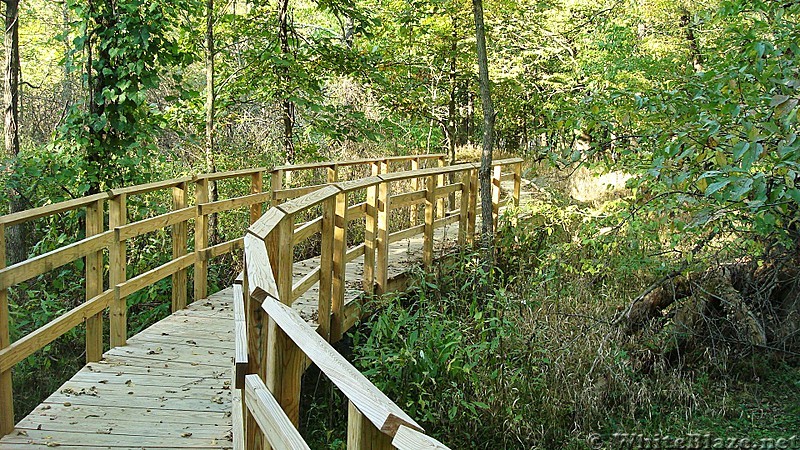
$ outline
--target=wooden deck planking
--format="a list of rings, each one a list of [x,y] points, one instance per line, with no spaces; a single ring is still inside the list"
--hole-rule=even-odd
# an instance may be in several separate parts
[[[128,345],[107,351],[102,361],[88,364],[19,423],[14,431],[0,441],[0,450],[37,447],[131,449],[190,448],[225,449],[233,447],[231,432],[231,358],[233,354],[232,312],[230,299],[231,291],[227,289],[170,316],[128,340]]]

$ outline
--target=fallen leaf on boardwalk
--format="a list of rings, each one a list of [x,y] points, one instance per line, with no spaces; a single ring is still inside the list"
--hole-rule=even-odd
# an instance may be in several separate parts
[[[61,445],[60,443],[54,442],[47,442],[46,445],[48,447],[57,447]]]
[[[28,436],[28,433],[24,430],[19,430],[17,433],[17,435],[22,436]]]
[[[71,406],[71,403],[69,402],[65,402],[64,401],[63,406],[67,407]]]
[[[181,437],[188,437],[192,436],[192,433],[190,432],[185,432],[181,434]]]
[[[218,396],[214,396],[216,397],[212,397],[211,401],[218,404],[223,404],[224,401],[222,397]]]

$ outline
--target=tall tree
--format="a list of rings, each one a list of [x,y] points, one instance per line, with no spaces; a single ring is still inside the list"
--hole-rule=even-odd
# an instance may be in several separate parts
[[[494,235],[492,211],[492,188],[491,177],[494,141],[495,114],[491,94],[488,66],[483,7],[482,0],[473,0],[473,10],[476,29],[476,41],[480,91],[483,113],[483,138],[481,160],[479,175],[481,194],[482,220],[481,224],[482,246],[485,250],[484,263],[490,265],[493,258],[493,239]]]
[[[6,5],[5,18],[5,45],[6,67],[4,84],[5,120],[5,150],[8,157],[13,159],[18,156],[20,147],[19,134],[19,91],[20,67],[19,44],[19,0],[5,0]],[[12,226],[8,231],[8,256],[12,264],[26,259],[27,251],[24,244],[25,243],[23,225]],[[10,212],[24,211],[24,202],[18,188],[12,185],[8,193]]]
[[[295,118],[295,106],[290,97],[290,90],[288,86],[290,82],[288,61],[290,60],[290,54],[291,50],[289,37],[291,16],[289,9],[289,0],[279,0],[279,26],[278,35],[280,43],[281,58],[284,62],[279,69],[279,88],[282,92],[281,99],[283,131],[282,142],[287,164],[295,163],[295,152],[293,134],[293,130]]]
[[[215,153],[215,104],[216,100],[215,69],[214,11],[214,0],[206,0],[205,60],[206,89],[205,110],[205,165],[204,170],[209,173],[216,172]],[[212,214],[209,218],[209,225],[211,232],[210,241],[212,245],[217,244],[219,239],[217,214]],[[218,195],[217,184],[216,180],[211,180],[209,188],[209,201],[217,201]]]

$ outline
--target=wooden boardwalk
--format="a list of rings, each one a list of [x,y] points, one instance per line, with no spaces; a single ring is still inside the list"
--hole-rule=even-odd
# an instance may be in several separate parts
[[[232,402],[239,402],[232,395],[232,370],[234,351],[233,331],[232,290],[228,288],[171,315],[128,340],[128,345],[107,351],[102,361],[88,364],[18,424],[14,431],[0,440],[0,450],[39,447],[56,447],[66,449],[171,449],[192,448],[225,449],[233,448],[232,429]],[[409,269],[421,260],[423,237],[417,236],[390,244],[390,279],[400,280]],[[347,264],[346,303],[350,304],[359,298],[363,260],[362,256]],[[315,323],[318,288],[314,286],[292,305],[310,323]],[[437,229],[435,235],[438,251],[452,246],[457,235],[458,223]],[[318,265],[318,258],[294,263],[295,282]]]

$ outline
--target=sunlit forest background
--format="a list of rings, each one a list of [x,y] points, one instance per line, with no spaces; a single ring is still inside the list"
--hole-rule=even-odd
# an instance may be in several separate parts
[[[800,146],[797,117],[800,100],[800,3],[796,0],[484,0],[491,92],[496,112],[495,154],[524,156],[526,189],[535,193],[518,223],[503,222],[498,232],[497,277],[481,274],[468,253],[440,266],[436,284],[421,275],[410,293],[379,300],[375,313],[347,337],[355,365],[439,439],[455,448],[589,448],[595,433],[708,433],[761,439],[787,437],[800,430],[800,257]],[[5,106],[18,101],[19,117],[5,120],[6,146],[0,165],[0,213],[10,213],[125,186],[190,174],[293,163],[401,154],[446,153],[451,161],[478,160],[483,134],[473,4],[462,0],[205,0],[31,0],[19,3],[18,20],[6,19]],[[64,269],[21,285],[11,295],[12,342],[83,300],[81,270]],[[14,368],[14,386],[22,386],[16,414],[25,414],[81,366],[82,331],[76,330]],[[9,265],[47,251],[83,232],[77,215],[7,230]],[[304,400],[305,431],[319,448],[345,448],[334,394]],[[169,313],[167,286],[156,286],[129,298],[135,330]],[[134,245],[128,259],[143,266],[160,259],[161,236]],[[239,262],[230,260],[230,269],[212,269],[213,287],[227,287]],[[238,217],[220,215],[219,232],[229,238],[242,230]],[[155,206],[142,203],[142,215]]]

